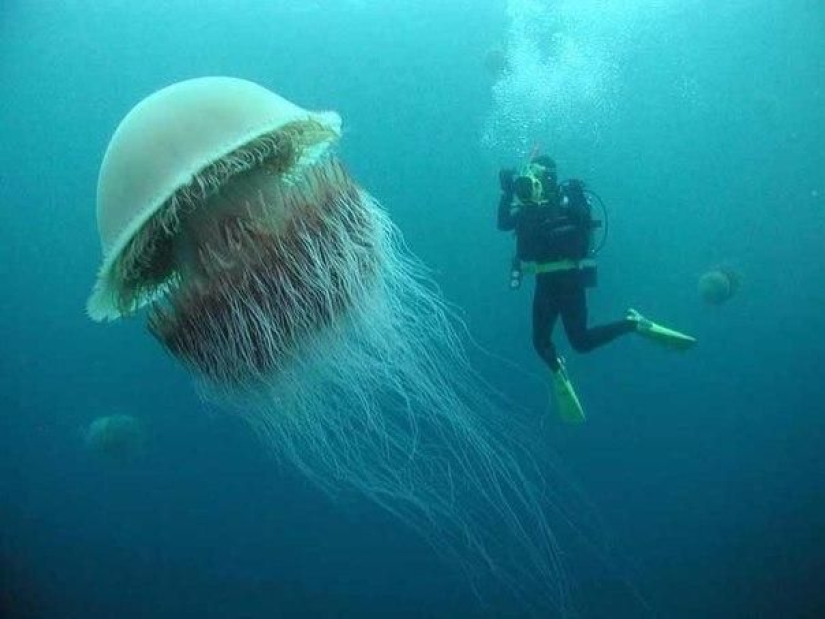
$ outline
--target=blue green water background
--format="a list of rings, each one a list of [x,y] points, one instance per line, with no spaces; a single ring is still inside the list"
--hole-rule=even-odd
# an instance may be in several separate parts
[[[96,173],[111,132],[130,107],[154,90],[184,78],[225,74],[254,80],[309,109],[336,109],[345,119],[341,154],[355,177],[383,203],[485,350],[511,361],[503,365],[487,354],[472,355],[482,371],[513,401],[591,505],[582,516],[598,554],[570,547],[579,615],[589,617],[816,617],[825,614],[821,583],[825,562],[825,382],[822,377],[825,348],[825,7],[821,0],[562,2],[263,2],[5,0],[0,7],[0,283],[0,617],[214,617],[519,616],[516,606],[480,609],[465,582],[410,531],[356,496],[332,502],[295,474],[271,461],[241,423],[198,402],[187,374],[160,350],[138,319],[103,326],[87,320],[83,310],[100,259],[94,212]],[[593,320],[614,319],[630,305],[698,336],[699,346],[685,356],[671,356],[634,337],[567,363],[590,417],[586,425],[570,429],[555,421],[541,367],[530,346],[530,291],[506,289],[512,238],[496,231],[497,169],[522,162],[534,143],[556,157],[562,177],[582,177],[602,195],[611,212],[610,238],[600,257],[600,286],[590,294]],[[130,413],[145,421],[149,440],[138,461],[105,463],[84,450],[79,430],[95,417],[116,412]],[[541,59],[539,70],[517,66],[519,82],[502,91],[484,65],[489,49],[516,44],[521,36],[532,37]],[[721,263],[738,270],[744,281],[739,295],[721,308],[702,305],[695,288],[698,275]]]

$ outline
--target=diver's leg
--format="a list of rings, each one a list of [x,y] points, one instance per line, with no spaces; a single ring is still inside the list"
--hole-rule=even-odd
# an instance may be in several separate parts
[[[632,320],[626,319],[591,328],[587,328],[588,312],[586,294],[586,289],[580,285],[574,285],[567,289],[560,300],[560,308],[563,324],[570,344],[577,352],[584,353],[588,352],[612,341],[618,337],[636,330],[636,325]]]
[[[537,353],[554,372],[558,370],[560,366],[555,347],[552,342],[552,332],[559,313],[556,295],[550,277],[539,275],[536,278],[533,300],[532,323],[532,335],[534,348]]]
[[[557,275],[549,274],[537,277],[533,311],[533,341],[535,349],[551,370],[552,390],[553,401],[560,417],[566,423],[582,423],[585,419],[584,411],[562,360],[558,355],[551,339],[552,330],[560,311],[559,303],[563,296],[563,282]]]

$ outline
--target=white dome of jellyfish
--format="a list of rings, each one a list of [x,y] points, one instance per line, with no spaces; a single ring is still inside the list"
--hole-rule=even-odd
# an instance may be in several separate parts
[[[92,319],[111,320],[146,310],[151,335],[192,373],[202,395],[241,415],[280,460],[290,463],[327,491],[357,490],[423,534],[437,551],[457,561],[476,584],[493,580],[540,606],[563,604],[563,583],[555,539],[548,525],[548,491],[535,467],[524,468],[519,459],[527,454],[514,437],[508,415],[491,404],[467,362],[450,312],[381,206],[349,174],[334,152],[341,128],[338,114],[308,112],[255,83],[229,77],[210,77],[179,82],[149,96],[130,111],[112,136],[99,175],[97,215],[104,260],[87,308]]]

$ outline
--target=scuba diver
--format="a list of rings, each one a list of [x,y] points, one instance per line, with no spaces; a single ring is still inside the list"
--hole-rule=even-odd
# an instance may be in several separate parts
[[[583,408],[566,371],[564,361],[557,353],[552,341],[552,333],[556,320],[560,315],[570,346],[579,353],[586,353],[629,333],[636,333],[674,350],[686,350],[697,342],[694,338],[654,323],[631,308],[624,319],[599,326],[588,327],[587,288],[596,285],[596,266],[593,242],[594,231],[603,223],[592,218],[590,196],[594,196],[579,179],[557,183],[556,163],[547,155],[532,156],[527,166],[519,173],[512,169],[500,170],[501,197],[498,209],[498,230],[515,231],[517,246],[512,266],[510,287],[519,289],[524,271],[536,274],[532,315],[532,337],[535,350],[551,371],[554,399],[561,418],[568,423],[582,423],[585,419]]]

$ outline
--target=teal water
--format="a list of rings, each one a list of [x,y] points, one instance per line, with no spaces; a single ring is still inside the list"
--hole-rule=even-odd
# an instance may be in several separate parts
[[[825,614],[820,582],[825,559],[822,416],[825,303],[821,240],[825,227],[825,10],[821,0],[642,1],[378,2],[91,2],[6,0],[0,7],[0,206],[6,235],[0,249],[0,336],[0,617],[206,617],[521,616],[518,605],[481,607],[464,579],[411,532],[357,497],[333,503],[293,472],[272,462],[240,422],[198,401],[188,376],[147,337],[141,319],[99,326],[83,312],[100,258],[93,206],[98,167],[112,130],[133,104],[169,82],[221,73],[251,79],[310,109],[336,109],[345,120],[341,154],[355,177],[382,202],[488,354],[474,359],[499,390],[522,408],[562,471],[588,497],[581,524],[592,543],[567,546],[574,617],[817,617]],[[556,334],[590,418],[582,428],[561,426],[548,403],[544,372],[530,345],[530,288],[511,293],[506,286],[513,239],[495,230],[498,167],[518,166],[536,144],[556,158],[562,177],[582,177],[604,198],[611,216],[609,241],[600,255],[600,284],[590,295],[591,318],[599,322],[620,316],[628,305],[697,335],[700,344],[686,356],[672,356],[631,337],[584,357],[574,354]],[[128,413],[144,421],[148,435],[138,459],[106,462],[85,451],[80,429],[97,416]],[[700,274],[722,263],[744,278],[740,294],[720,308],[702,305],[695,285]],[[485,68],[485,57],[495,47],[507,49],[513,72],[498,83]]]

